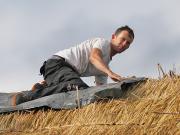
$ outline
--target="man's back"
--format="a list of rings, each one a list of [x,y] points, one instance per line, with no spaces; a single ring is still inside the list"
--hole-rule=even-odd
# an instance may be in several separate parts
[[[93,66],[89,61],[90,51],[91,53],[92,48],[97,48],[101,50],[102,52],[104,62],[108,65],[110,61],[110,45],[109,41],[102,38],[93,38],[95,39],[87,40],[83,42],[78,45],[75,46],[68,49],[63,50],[56,53],[54,54],[63,57],[69,63],[78,71],[81,76],[91,76],[101,74],[103,74]]]

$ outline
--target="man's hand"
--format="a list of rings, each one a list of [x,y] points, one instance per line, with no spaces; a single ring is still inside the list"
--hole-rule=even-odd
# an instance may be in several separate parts
[[[125,78],[120,76],[120,75],[117,74],[112,72],[109,72],[108,75],[112,80],[117,82],[120,81],[124,80]]]

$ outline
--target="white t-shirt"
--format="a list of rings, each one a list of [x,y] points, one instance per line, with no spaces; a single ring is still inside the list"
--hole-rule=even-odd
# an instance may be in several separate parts
[[[81,77],[94,76],[95,76],[95,79],[96,83],[107,83],[107,75],[106,75],[95,67],[89,60],[90,53],[92,49],[93,48],[97,48],[101,50],[102,52],[102,56],[105,64],[108,66],[110,61],[111,61],[110,56],[110,43],[109,41],[102,38],[95,38],[93,39],[84,41],[78,45],[75,46],[68,49],[63,50],[56,53],[53,55],[57,55],[62,57],[78,71]]]

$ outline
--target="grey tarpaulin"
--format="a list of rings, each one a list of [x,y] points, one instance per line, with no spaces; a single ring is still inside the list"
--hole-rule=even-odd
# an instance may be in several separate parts
[[[78,93],[79,98],[77,99],[77,95],[77,91],[71,91],[55,94],[54,94],[36,99],[34,100],[22,103],[16,106],[10,106],[9,99],[13,93],[0,93],[0,113],[11,112],[19,110],[24,110],[36,108],[45,107],[49,107],[53,109],[72,109],[78,107],[77,102],[77,100],[81,107],[82,106],[87,105],[94,102],[95,101],[105,98],[122,98],[123,94],[127,89],[129,87],[134,85],[139,82],[143,81],[146,79],[143,77],[139,78],[132,78],[124,80],[118,83],[115,83],[98,86],[91,87],[83,90],[79,90]]]

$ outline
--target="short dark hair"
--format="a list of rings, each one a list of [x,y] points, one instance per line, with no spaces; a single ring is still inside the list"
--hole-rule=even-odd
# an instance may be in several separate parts
[[[116,36],[124,30],[128,31],[129,33],[132,37],[134,40],[134,32],[133,31],[129,26],[125,25],[126,26],[123,26],[119,28],[115,31],[115,34]]]

